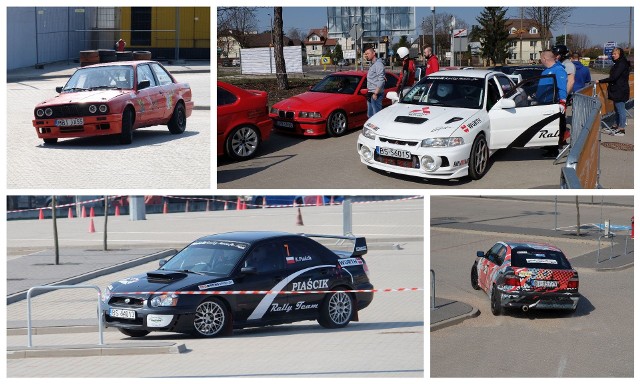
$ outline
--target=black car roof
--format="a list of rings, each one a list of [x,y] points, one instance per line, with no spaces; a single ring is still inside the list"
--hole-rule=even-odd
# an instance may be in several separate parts
[[[248,243],[252,243],[258,241],[275,238],[289,236],[299,236],[294,234],[286,232],[270,231],[237,231],[233,232],[229,232],[209,235],[203,237],[197,240],[227,240],[240,241]]]

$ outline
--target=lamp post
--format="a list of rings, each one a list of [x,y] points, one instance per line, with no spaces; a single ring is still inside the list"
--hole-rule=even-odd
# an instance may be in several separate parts
[[[431,7],[432,15],[432,54],[434,55],[436,54],[435,51],[436,40],[435,35],[436,24],[435,11],[435,7]]]
[[[451,52],[450,65],[453,66],[455,65],[454,38],[455,21],[455,17],[452,17],[451,20]]]

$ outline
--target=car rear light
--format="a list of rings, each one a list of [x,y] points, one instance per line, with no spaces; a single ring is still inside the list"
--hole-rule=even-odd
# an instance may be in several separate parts
[[[520,279],[517,277],[506,277],[505,280],[504,284],[510,286],[520,286],[521,284]]]

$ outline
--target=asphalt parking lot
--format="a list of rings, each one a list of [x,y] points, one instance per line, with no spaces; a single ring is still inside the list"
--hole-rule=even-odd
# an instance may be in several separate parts
[[[286,325],[235,331],[233,338],[197,339],[177,334],[156,334],[136,341],[109,329],[104,335],[105,344],[126,344],[132,348],[147,343],[172,343],[184,346],[181,353],[149,356],[139,352],[116,356],[13,358],[7,360],[7,377],[350,377],[424,377],[424,291],[378,293],[370,306],[361,312],[359,321],[339,330],[327,330],[310,321]],[[202,234],[225,230],[257,229],[330,234],[342,233],[342,208],[338,206],[301,208],[304,225],[297,225],[297,209],[288,208],[147,215],[145,222],[129,221],[127,217],[109,218],[111,244],[120,252],[129,247],[139,250],[154,246],[179,247]],[[423,288],[424,280],[424,199],[353,205],[353,232],[367,237],[370,252],[365,256],[375,288]],[[45,333],[55,325],[68,329],[73,325],[89,325],[96,306],[96,294],[86,290],[66,290],[42,294],[32,299],[33,320],[43,331],[33,336],[33,346],[97,345],[98,335],[94,327],[90,333],[84,328],[72,333]],[[37,221],[11,221],[7,222],[10,262],[30,258],[47,251],[46,243],[51,241],[49,220]],[[101,252],[101,233],[86,233],[87,219],[60,220],[62,234],[61,245],[66,250],[75,249],[84,256],[66,260],[65,268],[76,267],[94,257],[109,257],[108,252]],[[81,284],[104,286],[117,279],[157,268],[156,260],[135,267],[89,279]],[[7,305],[8,328],[25,326],[26,300]],[[26,334],[10,334],[7,338],[8,348],[26,347]],[[30,279],[47,272],[16,271],[9,265],[8,277]],[[21,248],[28,240],[43,250]],[[96,228],[103,224],[96,218]]]
[[[555,206],[554,197],[523,198],[431,197],[431,238],[430,267],[436,273],[436,310],[430,310],[432,325],[438,311],[446,311],[450,303],[462,303],[479,312],[460,321],[455,321],[430,333],[430,374],[432,378],[443,377],[634,377],[634,298],[633,239],[628,244],[627,255],[622,254],[628,232],[622,230],[617,233],[614,258],[627,260],[610,269],[600,268],[608,263],[595,264],[599,232],[592,224],[602,223],[603,219],[628,226],[633,212],[633,197],[605,196],[603,205],[600,196],[590,205],[590,197],[582,197],[580,209],[582,236],[575,236],[576,217],[574,197],[559,199],[557,227],[554,216]],[[559,246],[579,272],[581,298],[575,314],[562,314],[552,311],[511,312],[497,317],[491,314],[488,297],[484,292],[471,289],[469,274],[478,250],[485,251],[498,240],[524,240],[546,242]],[[609,244],[602,242],[601,260],[609,258]]]
[[[11,188],[209,188],[211,183],[211,137],[210,133],[211,119],[210,73],[208,64],[190,63],[179,66],[166,66],[179,81],[190,83],[196,108],[187,120],[187,130],[181,135],[171,135],[166,126],[155,126],[134,131],[133,144],[124,146],[119,144],[117,139],[109,137],[99,137],[64,139],[53,145],[44,145],[42,140],[38,139],[32,124],[34,105],[56,95],[54,87],[64,85],[75,69],[73,63],[47,66],[43,70],[33,69],[10,71],[7,75],[7,107],[11,129],[7,137],[7,186]]]

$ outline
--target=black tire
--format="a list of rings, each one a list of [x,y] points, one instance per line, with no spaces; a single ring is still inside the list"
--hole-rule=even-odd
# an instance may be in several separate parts
[[[318,322],[322,327],[331,329],[344,327],[348,325],[353,316],[354,308],[354,300],[351,294],[339,291],[328,294],[323,301],[320,311]]]
[[[168,124],[169,131],[173,134],[180,134],[184,132],[186,128],[186,112],[184,104],[183,105],[180,101],[176,106],[173,113],[171,118]]]
[[[133,113],[131,109],[127,108],[123,113],[121,133],[119,139],[120,143],[124,145],[131,144],[133,140],[133,119],[134,121]]]
[[[474,263],[471,270],[471,278],[470,276],[471,281],[471,285],[474,290],[480,290],[480,285],[479,287],[478,281],[477,264]]]
[[[225,143],[225,153],[231,158],[235,160],[246,160],[254,157],[259,149],[261,141],[259,132],[254,126],[241,126],[234,129],[227,137]]]
[[[122,328],[118,328],[119,331],[125,335],[131,337],[143,337],[149,334],[150,332],[151,331],[143,330],[139,330]]]
[[[200,303],[196,309],[193,322],[193,329],[192,334],[199,337],[218,337],[228,332],[231,328],[231,316],[225,305],[219,300],[215,298],[211,298]]]
[[[332,137],[336,137],[344,135],[346,133],[348,125],[347,117],[345,113],[341,111],[334,111],[327,120],[326,127],[327,134]]]
[[[489,156],[489,150],[486,139],[483,133],[478,134],[473,143],[471,150],[469,164],[469,170],[468,172],[470,177],[475,180],[481,179],[485,174],[487,170],[488,166]]]
[[[500,294],[495,285],[494,285],[491,292],[491,311],[494,316],[500,316],[502,313],[503,309],[501,305],[499,296]]]
[[[58,138],[46,138],[42,140],[45,142],[43,143],[48,144],[54,144],[58,142]]]

